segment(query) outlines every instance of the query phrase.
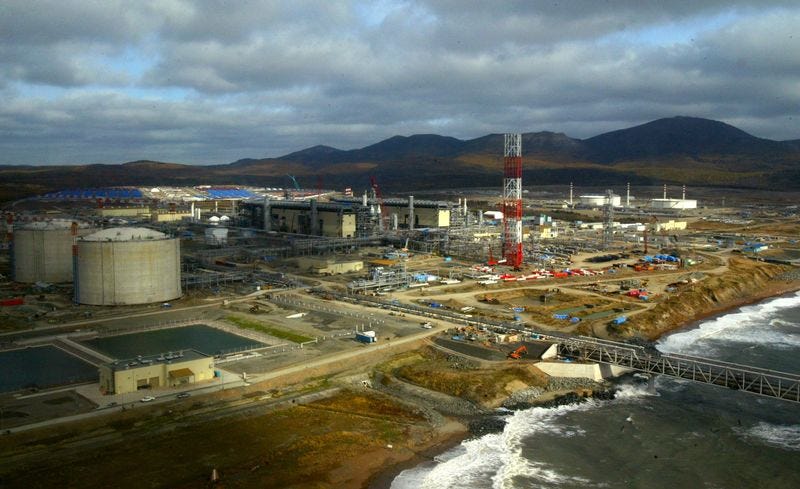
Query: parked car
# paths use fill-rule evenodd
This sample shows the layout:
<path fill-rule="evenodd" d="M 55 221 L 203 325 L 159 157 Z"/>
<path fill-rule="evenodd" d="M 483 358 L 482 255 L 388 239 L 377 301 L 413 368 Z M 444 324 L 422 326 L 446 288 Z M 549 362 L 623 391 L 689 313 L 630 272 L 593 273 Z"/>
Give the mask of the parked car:
<path fill-rule="evenodd" d="M 142 398 L 141 397 L 140 402 L 150 402 L 155 400 L 156 398 L 152 396 L 146 396 Z"/>

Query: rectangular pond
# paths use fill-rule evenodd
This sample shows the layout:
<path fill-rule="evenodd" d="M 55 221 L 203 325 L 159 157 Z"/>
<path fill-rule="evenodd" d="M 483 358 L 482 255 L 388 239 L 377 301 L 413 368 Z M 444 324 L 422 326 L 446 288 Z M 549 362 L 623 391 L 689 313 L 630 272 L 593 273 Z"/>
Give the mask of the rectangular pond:
<path fill-rule="evenodd" d="M 187 349 L 193 349 L 208 355 L 216 355 L 222 353 L 228 353 L 253 347 L 265 346 L 264 344 L 244 337 L 222 331 L 206 325 L 199 324 L 188 326 L 97 338 L 81 342 L 85 345 L 118 360 L 134 358 L 140 355 L 145 356 Z"/>
<path fill-rule="evenodd" d="M 30 388 L 45 388 L 91 381 L 97 381 L 99 376 L 97 367 L 82 360 L 54 346 L 46 345 L 15 350 L 0 352 L 0 392 L 7 392 Z"/>

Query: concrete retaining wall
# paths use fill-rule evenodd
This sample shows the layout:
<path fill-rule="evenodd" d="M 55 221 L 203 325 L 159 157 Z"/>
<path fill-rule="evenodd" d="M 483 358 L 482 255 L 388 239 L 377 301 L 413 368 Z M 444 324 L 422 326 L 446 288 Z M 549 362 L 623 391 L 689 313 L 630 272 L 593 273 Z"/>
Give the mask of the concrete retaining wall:
<path fill-rule="evenodd" d="M 618 376 L 630 371 L 630 369 L 611 365 L 591 363 L 546 362 L 540 362 L 535 365 L 541 370 L 550 376 L 559 377 L 586 378 L 592 379 L 598 381 L 608 378 Z"/>

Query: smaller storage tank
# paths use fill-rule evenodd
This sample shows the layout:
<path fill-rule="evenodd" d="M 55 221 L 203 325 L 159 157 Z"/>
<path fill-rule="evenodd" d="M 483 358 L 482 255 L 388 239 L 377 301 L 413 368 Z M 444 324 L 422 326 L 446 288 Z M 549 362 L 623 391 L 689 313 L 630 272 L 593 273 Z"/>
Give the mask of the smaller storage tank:
<path fill-rule="evenodd" d="M 101 305 L 118 305 L 141 304 L 169 301 L 181 296 L 179 240 L 148 228 L 109 228 L 78 239 L 75 294 L 76 301 L 82 304 Z"/>
<path fill-rule="evenodd" d="M 651 207 L 655 209 L 697 209 L 697 200 L 689 199 L 655 198 L 651 202 Z"/>
<path fill-rule="evenodd" d="M 584 206 L 589 207 L 601 207 L 606 205 L 606 195 L 580 195 L 579 198 L 579 203 Z M 618 195 L 612 195 L 612 205 L 615 207 L 621 207 L 621 197 Z"/>
<path fill-rule="evenodd" d="M 29 223 L 16 228 L 13 235 L 12 254 L 12 273 L 15 281 L 25 283 L 45 282 L 52 283 L 73 282 L 73 270 L 72 247 L 75 239 L 79 236 L 90 234 L 93 230 L 85 223 L 75 222 L 75 235 L 73 235 L 73 221 L 66 219 L 55 219 Z"/>

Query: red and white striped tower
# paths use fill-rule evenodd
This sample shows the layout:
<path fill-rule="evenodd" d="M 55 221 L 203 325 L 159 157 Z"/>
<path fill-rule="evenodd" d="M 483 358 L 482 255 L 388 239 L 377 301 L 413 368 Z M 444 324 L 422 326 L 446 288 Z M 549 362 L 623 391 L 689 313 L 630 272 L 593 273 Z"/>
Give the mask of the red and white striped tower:
<path fill-rule="evenodd" d="M 521 134 L 505 134 L 504 143 L 504 170 L 502 210 L 503 214 L 503 245 L 502 252 L 507 264 L 518 269 L 522 265 L 523 253 L 522 216 L 523 209 L 522 202 L 522 168 L 521 145 Z"/>

